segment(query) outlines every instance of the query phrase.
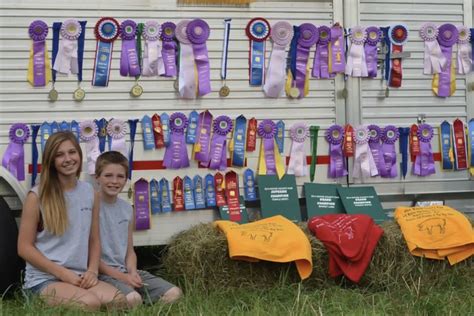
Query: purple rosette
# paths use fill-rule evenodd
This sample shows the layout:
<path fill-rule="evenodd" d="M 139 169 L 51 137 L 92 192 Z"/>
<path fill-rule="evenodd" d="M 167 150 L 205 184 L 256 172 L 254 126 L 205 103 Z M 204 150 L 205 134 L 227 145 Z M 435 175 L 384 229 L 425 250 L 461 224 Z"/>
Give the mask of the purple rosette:
<path fill-rule="evenodd" d="M 381 38 L 382 33 L 379 27 L 375 26 L 371 26 L 366 28 L 366 32 L 367 36 L 366 40 L 366 44 L 373 46 L 376 46 L 380 40 Z"/>
<path fill-rule="evenodd" d="M 142 35 L 145 40 L 152 41 L 156 41 L 160 38 L 161 34 L 161 29 L 160 24 L 156 21 L 151 20 L 146 22 L 145 22 L 143 31 Z"/>
<path fill-rule="evenodd" d="M 126 122 L 120 119 L 111 119 L 107 125 L 107 131 L 108 135 L 112 137 L 114 139 L 120 139 L 125 137 L 126 133 Z"/>
<path fill-rule="evenodd" d="M 266 139 L 273 139 L 276 133 L 276 125 L 272 120 L 266 119 L 259 123 L 257 130 L 258 135 L 263 138 Z"/>
<path fill-rule="evenodd" d="M 458 27 L 458 39 L 457 43 L 460 44 L 468 44 L 470 41 L 470 32 L 469 28 L 463 25 L 463 26 Z"/>
<path fill-rule="evenodd" d="M 328 171 L 328 177 L 333 178 L 341 177 L 347 175 L 347 172 L 345 163 L 345 159 L 343 158 L 342 145 L 344 137 L 344 129 L 341 125 L 334 124 L 327 129 L 325 134 L 325 138 L 330 144 L 329 148 L 329 152 L 330 160 Z"/>
<path fill-rule="evenodd" d="M 387 125 L 384 129 L 382 135 L 382 142 L 383 140 L 382 150 L 383 156 L 382 154 L 380 165 L 379 172 L 382 177 L 391 178 L 395 178 L 397 175 L 397 167 L 396 162 L 397 160 L 395 148 L 395 143 L 399 137 L 399 131 L 397 127 L 392 125 Z"/>
<path fill-rule="evenodd" d="M 329 127 L 325 134 L 325 138 L 330 144 L 334 145 L 338 145 L 342 144 L 344 137 L 344 128 L 341 126 L 336 124 Z"/>
<path fill-rule="evenodd" d="M 393 144 L 398 140 L 399 136 L 399 131 L 397 127 L 393 125 L 387 125 L 384 129 L 381 138 L 383 142 L 389 144 Z"/>
<path fill-rule="evenodd" d="M 184 131 L 189 123 L 188 119 L 184 113 L 180 112 L 174 112 L 170 117 L 169 121 L 171 131 L 175 133 L 183 133 L 184 135 Z"/>
<path fill-rule="evenodd" d="M 416 157 L 415 162 L 413 165 L 413 174 L 421 176 L 427 176 L 435 173 L 434 159 L 431 144 L 431 140 L 434 134 L 433 127 L 428 124 L 419 124 L 417 133 L 420 143 L 420 153 Z"/>
<path fill-rule="evenodd" d="M 302 47 L 309 48 L 313 46 L 319 39 L 319 32 L 318 28 L 314 25 L 310 23 L 304 23 L 300 25 L 300 35 L 298 39 L 298 44 L 302 46 Z"/>
<path fill-rule="evenodd" d="M 400 46 L 405 44 L 408 38 L 408 27 L 405 25 L 401 24 L 397 24 L 390 27 L 388 32 L 389 34 L 389 38 L 392 44 L 396 45 L 400 45 Z"/>
<path fill-rule="evenodd" d="M 356 127 L 353 134 L 355 143 L 360 145 L 368 143 L 370 137 L 369 130 L 367 126 L 362 125 L 357 127 Z"/>
<path fill-rule="evenodd" d="M 169 123 L 170 128 L 171 132 L 170 137 L 170 144 L 167 148 L 163 159 L 165 167 L 172 169 L 184 168 L 189 166 L 189 159 L 186 146 L 185 139 L 185 134 L 184 132 L 189 122 L 187 117 L 184 113 L 180 112 L 175 112 L 170 116 Z"/>
<path fill-rule="evenodd" d="M 379 143 L 381 138 L 382 132 L 382 130 L 378 125 L 372 124 L 368 126 L 369 132 L 369 143 Z"/>
<path fill-rule="evenodd" d="M 439 28 L 438 41 L 440 45 L 447 47 L 452 47 L 458 40 L 459 35 L 456 26 L 450 23 L 442 24 Z"/>
<path fill-rule="evenodd" d="M 250 39 L 254 41 L 261 42 L 265 41 L 268 37 L 270 35 L 271 29 L 269 22 L 265 19 L 260 17 L 258 17 L 249 21 L 249 22 L 246 27 L 246 34 Z"/>
<path fill-rule="evenodd" d="M 276 125 L 272 120 L 266 119 L 259 123 L 257 130 L 258 136 L 262 137 L 262 141 L 261 145 L 263 148 L 263 157 L 260 157 L 259 161 L 263 161 L 267 170 L 266 174 L 269 175 L 277 174 L 276 161 L 275 144 L 275 140 L 274 138 L 277 130 Z"/>
<path fill-rule="evenodd" d="M 120 26 L 117 20 L 113 18 L 109 17 L 102 17 L 96 24 L 94 28 L 95 37 L 100 41 L 108 43 L 112 42 L 119 36 Z"/>
<path fill-rule="evenodd" d="M 429 143 L 433 137 L 434 134 L 433 127 L 428 124 L 420 124 L 418 128 L 417 135 L 420 141 L 420 142 Z"/>
<path fill-rule="evenodd" d="M 420 29 L 419 34 L 423 41 L 428 42 L 435 41 L 437 38 L 439 33 L 438 26 L 432 22 L 428 22 L 428 23 L 423 24 Z"/>
<path fill-rule="evenodd" d="M 98 127 L 96 123 L 94 121 L 90 120 L 86 120 L 79 123 L 79 125 L 80 139 L 86 142 L 92 141 L 93 139 L 97 138 L 98 134 Z"/>
<path fill-rule="evenodd" d="M 30 135 L 30 131 L 27 125 L 23 123 L 16 123 L 11 126 L 11 127 L 9 131 L 9 135 L 10 141 L 19 144 L 23 145 L 27 140 Z"/>
<path fill-rule="evenodd" d="M 10 142 L 3 156 L 2 161 L 2 165 L 13 175 L 20 181 L 25 180 L 24 161 L 24 150 L 23 145 L 27 140 L 30 134 L 30 131 L 27 125 L 23 123 L 16 123 L 11 126 L 9 133 Z"/>
<path fill-rule="evenodd" d="M 368 126 L 369 132 L 369 145 L 371 152 L 373 158 L 376 166 L 380 174 L 381 172 L 381 168 L 383 167 L 380 162 L 380 158 L 381 154 L 380 153 L 382 149 L 382 145 L 380 141 L 382 134 L 382 127 L 381 129 L 378 125 L 372 124 Z"/>
<path fill-rule="evenodd" d="M 175 35 L 179 42 L 183 44 L 191 44 L 191 42 L 188 37 L 187 32 L 187 27 L 191 20 L 181 20 L 176 24 Z"/>
<path fill-rule="evenodd" d="M 325 25 L 321 25 L 323 26 L 319 26 L 319 37 L 318 44 L 325 45 L 327 45 L 329 42 L 331 38 L 331 28 Z"/>
<path fill-rule="evenodd" d="M 48 32 L 48 25 L 43 21 L 39 20 L 35 20 L 30 24 L 29 29 L 29 34 L 30 38 L 34 41 L 43 41 L 46 39 Z"/>
<path fill-rule="evenodd" d="M 226 137 L 232 130 L 233 126 L 232 119 L 225 115 L 221 115 L 216 118 L 213 123 L 213 129 L 214 133 L 211 144 L 210 151 L 210 157 L 209 168 L 216 170 L 225 170 L 227 166 L 227 156 L 226 141 Z"/>
<path fill-rule="evenodd" d="M 73 19 L 69 19 L 65 21 L 64 21 L 61 26 L 60 33 L 63 39 L 64 38 L 73 41 L 78 39 L 82 32 L 82 29 L 80 24 L 78 20 Z"/>
<path fill-rule="evenodd" d="M 131 20 L 126 20 L 121 23 L 120 29 L 120 35 L 122 39 L 122 45 L 120 65 L 120 74 L 123 76 L 130 76 L 135 77 L 140 75 L 141 71 L 139 63 L 139 58 L 136 46 L 135 37 L 137 29 L 137 26 L 135 22 Z"/>
<path fill-rule="evenodd" d="M 354 26 L 351 30 L 349 36 L 350 41 L 354 44 L 361 45 L 363 45 L 365 42 L 367 38 L 367 33 L 364 27 L 360 26 Z"/>
<path fill-rule="evenodd" d="M 137 24 L 132 20 L 124 20 L 120 26 L 120 35 L 123 40 L 132 40 L 134 39 L 136 34 Z"/>
<path fill-rule="evenodd" d="M 225 115 L 221 115 L 216 118 L 213 123 L 213 132 L 222 136 L 225 136 L 232 131 L 233 125 L 232 119 L 229 117 Z"/>
<path fill-rule="evenodd" d="M 294 33 L 292 25 L 289 22 L 285 21 L 277 21 L 271 28 L 271 32 L 270 36 L 273 42 L 278 45 L 283 46 L 285 46 L 290 43 L 293 37 Z"/>
<path fill-rule="evenodd" d="M 201 19 L 194 19 L 187 24 L 186 31 L 187 37 L 191 43 L 196 44 L 204 44 L 207 40 L 209 38 L 210 32 L 210 28 L 207 22 Z"/>
<path fill-rule="evenodd" d="M 210 33 L 210 29 L 208 24 L 203 20 L 199 19 L 195 19 L 188 23 L 185 29 L 187 36 L 188 40 L 192 43 L 192 48 L 195 62 L 197 70 L 198 80 L 198 93 L 201 97 L 211 92 L 210 77 L 210 68 L 208 55 L 208 51 L 206 46 L 206 42 L 209 37 Z"/>
<path fill-rule="evenodd" d="M 176 24 L 172 22 L 166 22 L 161 25 L 161 37 L 162 41 L 166 42 L 173 41 L 173 40 L 175 36 Z"/>
<path fill-rule="evenodd" d="M 176 26 L 173 22 L 166 22 L 161 25 L 161 38 L 163 42 L 162 54 L 165 68 L 165 77 L 171 77 L 176 76 L 177 72 L 176 65 L 176 44 L 174 40 L 175 36 L 175 32 Z"/>

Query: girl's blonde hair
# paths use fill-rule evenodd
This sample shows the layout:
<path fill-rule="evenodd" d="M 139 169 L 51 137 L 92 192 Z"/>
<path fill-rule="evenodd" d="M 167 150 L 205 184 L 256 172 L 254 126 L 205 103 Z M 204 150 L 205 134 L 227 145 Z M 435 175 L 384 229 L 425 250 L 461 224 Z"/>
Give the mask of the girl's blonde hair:
<path fill-rule="evenodd" d="M 58 173 L 55 166 L 55 158 L 61 144 L 66 141 L 70 141 L 77 150 L 80 157 L 80 164 L 77 171 L 76 176 L 79 177 L 82 167 L 82 159 L 83 157 L 81 148 L 74 134 L 68 131 L 61 131 L 51 135 L 48 139 L 45 146 L 42 157 L 42 163 L 41 176 L 39 186 L 39 198 L 42 211 L 43 227 L 53 234 L 59 236 L 63 234 L 68 227 L 67 207 L 62 186 L 59 181 Z"/>

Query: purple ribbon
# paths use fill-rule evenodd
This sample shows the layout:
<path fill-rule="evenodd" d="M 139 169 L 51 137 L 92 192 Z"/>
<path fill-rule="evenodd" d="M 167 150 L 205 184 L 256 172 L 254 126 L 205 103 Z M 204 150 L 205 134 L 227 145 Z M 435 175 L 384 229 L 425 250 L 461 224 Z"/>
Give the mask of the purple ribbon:
<path fill-rule="evenodd" d="M 210 69 L 208 53 L 206 42 L 209 37 L 210 33 L 210 29 L 208 24 L 204 20 L 200 19 L 195 19 L 188 23 L 186 30 L 187 35 L 189 40 L 192 44 L 193 49 L 194 57 L 196 64 L 198 75 L 198 92 L 201 97 L 211 92 L 210 79 Z"/>
<path fill-rule="evenodd" d="M 317 47 L 315 53 L 314 61 L 313 65 L 312 76 L 316 78 L 320 78 L 327 79 L 332 78 L 336 75 L 329 72 L 329 55 L 328 46 L 331 36 L 331 29 L 327 26 L 319 26 L 319 40 L 317 43 Z"/>
<path fill-rule="evenodd" d="M 2 165 L 13 175 L 20 181 L 25 180 L 24 161 L 24 150 L 23 145 L 27 140 L 30 134 L 30 131 L 27 125 L 22 123 L 16 123 L 11 126 L 9 133 L 10 142 L 4 154 L 2 161 Z"/>
<path fill-rule="evenodd" d="M 123 76 L 136 76 L 140 75 L 140 67 L 136 47 L 135 38 L 136 28 L 137 26 L 135 22 L 131 20 L 124 20 L 120 26 L 121 30 L 122 45 L 120 67 L 120 74 Z"/>
<path fill-rule="evenodd" d="M 272 120 L 264 119 L 259 125 L 257 131 L 259 136 L 262 137 L 263 146 L 265 163 L 266 167 L 266 175 L 273 175 L 277 174 L 275 156 L 275 148 L 274 150 L 275 142 L 274 137 L 276 133 L 276 124 Z"/>
<path fill-rule="evenodd" d="M 371 26 L 366 29 L 367 37 L 364 48 L 368 73 L 368 76 L 374 78 L 377 76 L 377 45 L 380 40 L 381 36 L 381 32 L 379 28 L 375 26 Z"/>
<path fill-rule="evenodd" d="M 174 40 L 174 37 L 176 25 L 171 22 L 166 22 L 162 24 L 161 37 L 163 42 L 162 53 L 165 69 L 165 77 L 173 77 L 177 75 L 176 60 L 176 44 Z"/>
<path fill-rule="evenodd" d="M 373 124 L 368 126 L 369 132 L 369 146 L 375 163 L 380 174 L 383 167 L 380 153 L 382 148 L 382 143 L 381 145 L 380 140 L 382 133 L 382 129 L 378 126 Z"/>
<path fill-rule="evenodd" d="M 174 169 L 178 169 L 182 168 L 189 167 L 189 160 L 185 140 L 185 130 L 188 124 L 188 120 L 185 114 L 180 112 L 176 112 L 171 115 L 170 120 L 170 143 L 165 152 L 163 163 L 166 168 Z"/>
<path fill-rule="evenodd" d="M 48 27 L 46 23 L 40 20 L 36 20 L 31 23 L 29 27 L 29 33 L 30 37 L 33 41 L 33 72 L 34 76 L 33 83 L 34 86 L 46 86 L 46 73 L 45 50 L 45 40 L 48 33 Z"/>
<path fill-rule="evenodd" d="M 382 144 L 383 161 L 380 165 L 379 173 L 382 177 L 389 178 L 394 178 L 398 176 L 397 169 L 397 158 L 395 148 L 395 143 L 399 137 L 399 133 L 398 128 L 392 125 L 389 125 L 384 128 L 382 135 L 383 146 Z"/>
<path fill-rule="evenodd" d="M 195 152 L 195 160 L 199 161 L 203 165 L 207 165 L 209 161 L 209 148 L 211 136 L 211 128 L 213 116 L 208 110 L 199 114 L 198 124 L 197 128 L 197 132 L 198 138 L 196 143 L 199 144 L 200 150 Z"/>
<path fill-rule="evenodd" d="M 213 127 L 214 134 L 212 140 L 210 152 L 210 157 L 209 168 L 216 170 L 225 170 L 227 167 L 227 158 L 226 141 L 227 135 L 232 131 L 233 125 L 232 120 L 227 115 L 223 115 L 218 117 L 214 120 Z"/>
<path fill-rule="evenodd" d="M 336 25 L 331 28 L 331 44 L 330 50 L 331 58 L 331 62 L 329 66 L 329 71 L 334 74 L 339 73 L 344 73 L 345 69 L 345 48 L 344 29 L 340 25 Z"/>
<path fill-rule="evenodd" d="M 458 29 L 452 24 L 446 23 L 439 27 L 438 41 L 440 45 L 441 50 L 447 61 L 445 66 L 439 74 L 438 91 L 437 95 L 441 97 L 447 97 L 452 95 L 451 86 L 451 76 L 452 54 L 452 49 L 453 45 L 457 42 L 458 38 Z"/>
<path fill-rule="evenodd" d="M 344 136 L 344 128 L 339 125 L 331 125 L 326 132 L 325 138 L 329 142 L 330 146 L 330 164 L 328 172 L 328 176 L 331 178 L 335 178 L 345 176 L 347 175 L 347 172 L 345 163 L 345 159 L 343 158 L 342 145 L 343 140 Z"/>
<path fill-rule="evenodd" d="M 430 125 L 426 124 L 420 124 L 418 128 L 417 134 L 420 142 L 420 153 L 416 157 L 415 162 L 413 166 L 413 174 L 421 176 L 427 176 L 435 173 L 434 157 L 433 156 L 431 144 L 431 140 L 433 136 L 433 129 Z"/>
<path fill-rule="evenodd" d="M 148 183 L 145 179 L 141 178 L 136 182 L 134 186 L 135 196 L 134 207 L 135 205 L 135 230 L 145 230 L 150 229 L 150 223 L 149 192 L 149 188 Z"/>
<path fill-rule="evenodd" d="M 300 25 L 300 36 L 298 40 L 296 56 L 296 87 L 300 90 L 299 98 L 304 97 L 304 88 L 306 76 L 307 60 L 308 62 L 310 48 L 319 40 L 319 32 L 317 27 L 310 23 L 304 23 Z"/>

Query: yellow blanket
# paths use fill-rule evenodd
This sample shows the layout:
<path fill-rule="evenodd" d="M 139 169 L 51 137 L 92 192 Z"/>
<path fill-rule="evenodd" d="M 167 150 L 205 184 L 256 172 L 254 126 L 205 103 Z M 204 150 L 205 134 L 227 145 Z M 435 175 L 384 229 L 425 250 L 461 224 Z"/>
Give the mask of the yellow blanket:
<path fill-rule="evenodd" d="M 242 260 L 252 262 L 263 260 L 275 262 L 295 262 L 298 271 L 301 279 L 305 279 L 309 277 L 312 271 L 312 251 L 310 243 L 304 232 L 296 225 L 282 216 L 279 215 L 268 218 L 247 224 L 240 225 L 234 222 L 228 221 L 215 221 L 213 224 L 225 233 L 228 243 L 230 258 L 237 260 Z"/>
<path fill-rule="evenodd" d="M 447 206 L 430 206 L 426 207 L 400 207 L 395 210 L 395 218 L 400 226 L 410 252 L 414 255 L 434 259 L 442 260 L 447 257 L 451 265 L 453 265 L 468 258 L 474 254 L 474 233 L 470 221 L 461 213 Z"/>

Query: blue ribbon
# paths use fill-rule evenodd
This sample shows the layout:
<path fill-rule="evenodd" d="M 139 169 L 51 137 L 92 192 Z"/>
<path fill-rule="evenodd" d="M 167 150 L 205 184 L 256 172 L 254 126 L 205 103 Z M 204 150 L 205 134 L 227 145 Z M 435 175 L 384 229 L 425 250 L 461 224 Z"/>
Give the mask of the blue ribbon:
<path fill-rule="evenodd" d="M 185 210 L 191 210 L 196 208 L 195 206 L 194 191 L 193 182 L 189 176 L 185 176 L 183 179 L 184 197 Z"/>
<path fill-rule="evenodd" d="M 139 119 L 129 119 L 128 121 L 130 129 L 130 142 L 129 161 L 129 179 L 131 179 L 132 175 L 133 168 L 134 148 L 134 146 L 136 131 L 138 120 Z"/>
<path fill-rule="evenodd" d="M 410 132 L 410 128 L 404 128 L 400 127 L 399 130 L 400 137 L 399 140 L 399 150 L 402 155 L 401 168 L 403 178 L 405 179 L 407 173 L 408 167 L 408 141 Z"/>
<path fill-rule="evenodd" d="M 207 207 L 215 207 L 216 205 L 216 197 L 214 183 L 214 177 L 212 174 L 208 174 L 205 178 L 205 187 L 206 203 Z"/>
<path fill-rule="evenodd" d="M 205 200 L 205 196 L 202 177 L 198 175 L 195 175 L 193 179 L 194 194 L 195 204 L 196 209 L 200 209 L 205 208 L 206 205 Z"/>
<path fill-rule="evenodd" d="M 468 137 L 470 150 L 469 165 L 470 167 L 474 167 L 474 118 L 470 120 L 468 124 Z M 473 28 L 472 30 L 471 28 L 471 34 L 472 32 Z"/>
<path fill-rule="evenodd" d="M 78 52 L 77 50 L 78 58 L 78 81 L 81 82 L 83 78 L 82 79 L 83 69 L 83 61 L 84 49 L 85 37 L 86 27 L 87 21 L 79 21 L 79 22 L 81 26 L 81 33 L 78 39 Z"/>
<path fill-rule="evenodd" d="M 141 121 L 143 136 L 144 149 L 147 150 L 151 150 L 155 148 L 155 145 L 153 131 L 152 122 L 151 118 L 147 115 L 144 115 Z"/>
<path fill-rule="evenodd" d="M 244 175 L 244 190 L 245 200 L 248 201 L 253 201 L 257 200 L 257 190 L 256 192 L 254 173 L 252 169 L 249 168 L 245 170 Z"/>
<path fill-rule="evenodd" d="M 251 41 L 251 58 L 250 81 L 250 85 L 254 86 L 258 86 L 262 85 L 263 80 L 264 64 L 264 54 L 265 42 Z"/>
<path fill-rule="evenodd" d="M 32 170 L 31 187 L 35 186 L 38 170 L 38 152 L 37 143 L 36 139 L 41 126 L 39 125 L 31 125 L 32 131 Z"/>
<path fill-rule="evenodd" d="M 53 85 L 56 81 L 56 75 L 57 71 L 53 69 L 52 65 L 53 66 L 58 53 L 59 47 L 59 40 L 60 30 L 62 26 L 62 22 L 54 22 L 53 25 L 53 29 L 52 50 L 52 58 L 51 56 L 52 61 L 51 66 Z"/>
<path fill-rule="evenodd" d="M 164 143 L 167 148 L 170 142 L 170 134 L 169 115 L 166 113 L 162 113 L 160 117 L 162 126 L 163 138 Z"/>
<path fill-rule="evenodd" d="M 49 123 L 47 122 L 43 122 L 40 128 L 41 132 L 41 136 L 40 134 L 41 140 L 41 149 L 43 153 L 47 139 L 51 136 L 51 127 Z"/>
<path fill-rule="evenodd" d="M 150 198 L 151 210 L 152 214 L 156 214 L 161 212 L 161 201 L 160 186 L 159 182 L 155 179 L 152 179 L 149 184 L 150 188 Z"/>
<path fill-rule="evenodd" d="M 297 45 L 300 34 L 300 30 L 299 26 L 293 26 L 294 33 L 290 46 L 289 57 L 290 55 L 289 62 L 289 70 L 290 68 L 292 74 L 293 80 L 296 80 L 296 65 Z"/>
<path fill-rule="evenodd" d="M 106 132 L 107 123 L 108 123 L 106 119 L 104 118 L 98 120 L 94 120 L 98 128 L 98 129 L 99 149 L 102 154 L 105 150 L 105 146 L 107 137 L 107 130 Z"/>
<path fill-rule="evenodd" d="M 236 118 L 235 123 L 233 138 L 233 145 L 232 164 L 233 166 L 242 167 L 244 166 L 245 158 L 245 153 L 246 145 L 245 141 L 246 133 L 246 124 L 247 120 L 246 120 L 245 116 L 241 115 Z"/>
<path fill-rule="evenodd" d="M 276 125 L 276 132 L 274 137 L 277 144 L 280 155 L 284 150 L 284 145 L 285 129 L 285 125 L 283 121 L 281 120 L 279 120 Z"/>
<path fill-rule="evenodd" d="M 70 128 L 71 132 L 75 135 L 79 143 L 80 140 L 80 131 L 79 124 L 74 120 L 72 120 L 70 124 Z"/>
<path fill-rule="evenodd" d="M 59 125 L 60 130 L 63 131 L 69 131 L 71 130 L 71 126 L 70 123 L 66 122 L 67 121 L 62 121 Z"/>
<path fill-rule="evenodd" d="M 441 139 L 442 155 L 443 160 L 442 161 L 442 166 L 443 170 L 452 170 L 454 166 L 453 167 L 453 162 L 450 156 L 453 152 L 452 145 L 453 147 L 453 137 L 450 123 L 446 121 L 443 121 L 440 126 L 441 132 L 441 136 L 440 134 Z"/>
<path fill-rule="evenodd" d="M 56 121 L 52 121 L 54 122 L 50 123 L 51 131 L 51 135 L 56 133 L 60 131 L 60 129 L 59 125 Z"/>
<path fill-rule="evenodd" d="M 112 51 L 113 43 L 109 42 L 104 42 L 98 41 L 95 62 L 95 68 L 93 80 L 92 85 L 97 86 L 106 87 L 108 84 L 110 70 L 110 66 L 112 55 Z"/>
<path fill-rule="evenodd" d="M 170 194 L 169 183 L 167 179 L 163 178 L 159 181 L 160 186 L 161 200 L 162 212 L 171 212 L 172 210 L 170 199 Z"/>
<path fill-rule="evenodd" d="M 199 115 L 198 112 L 194 110 L 190 113 L 189 118 L 189 124 L 186 130 L 186 143 L 189 144 L 195 144 L 196 142 L 196 130 L 197 128 Z"/>
<path fill-rule="evenodd" d="M 380 27 L 380 28 L 383 33 L 383 39 L 387 48 L 387 52 L 385 58 L 384 74 L 383 74 L 386 81 L 389 81 L 390 72 L 391 64 L 390 56 L 391 54 L 391 44 L 389 36 L 389 28 L 391 27 Z"/>

